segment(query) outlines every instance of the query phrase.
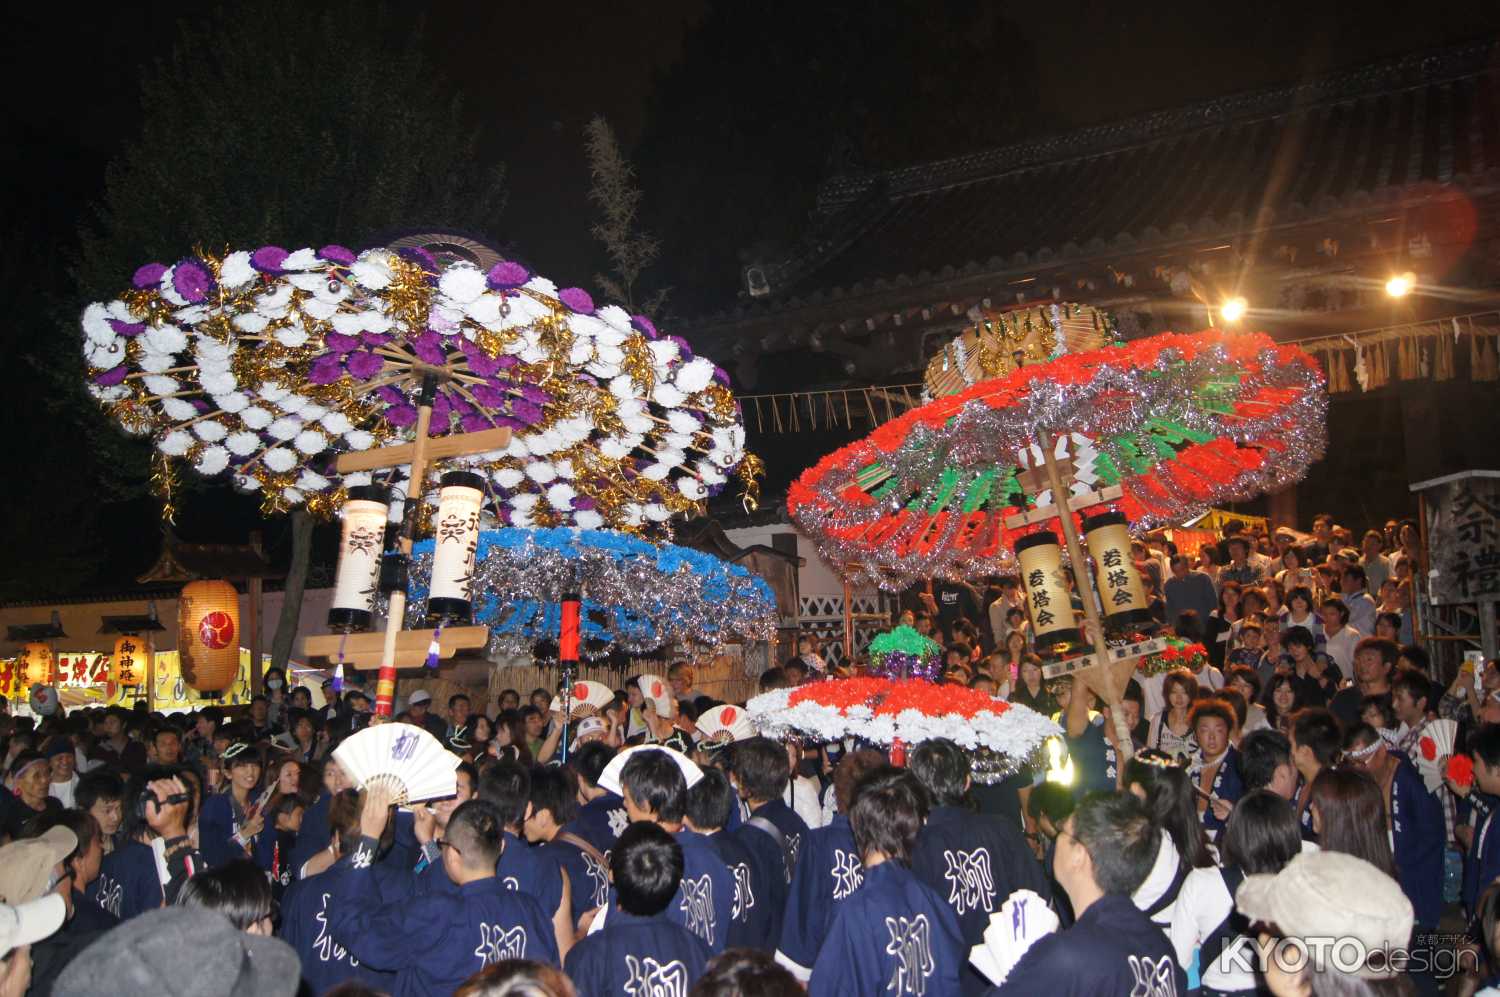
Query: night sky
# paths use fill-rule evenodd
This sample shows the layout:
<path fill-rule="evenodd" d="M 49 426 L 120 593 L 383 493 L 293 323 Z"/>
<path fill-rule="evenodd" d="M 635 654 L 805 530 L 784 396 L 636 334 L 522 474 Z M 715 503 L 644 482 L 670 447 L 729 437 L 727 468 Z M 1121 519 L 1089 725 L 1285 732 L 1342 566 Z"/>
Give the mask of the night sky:
<path fill-rule="evenodd" d="M 0 261 L 0 298 L 12 319 L 0 333 L 8 368 L 1 373 L 8 411 L 38 419 L 16 426 L 0 514 L 42 501 L 58 486 L 48 466 L 65 459 L 81 468 L 66 487 L 87 487 L 89 456 L 65 414 L 45 413 L 51 391 L 27 367 L 37 337 L 78 336 L 60 320 L 85 304 L 68 282 L 79 222 L 101 194 L 105 164 L 140 127 L 139 68 L 170 51 L 178 18 L 198 16 L 193 5 L 143 0 L 84 9 L 62 4 L 8 5 L 3 45 L 7 119 Z M 695 122 L 651 117 L 697 31 L 714 14 L 710 0 L 655 0 L 647 5 L 442 2 L 424 6 L 426 48 L 464 99 L 484 155 L 507 165 L 509 197 L 503 232 L 487 233 L 562 285 L 591 286 L 600 256 L 587 231 L 592 220 L 581 130 L 591 115 L 604 114 L 631 152 L 647 133 L 675 135 L 678 149 L 693 148 Z M 947 0 L 947 7 L 1002 20 L 1005 43 L 952 68 L 956 74 L 1008 71 L 1017 82 L 1004 118 L 1013 130 L 996 141 L 1049 133 L 1268 84 L 1287 82 L 1401 52 L 1477 38 L 1500 31 L 1500 5 L 1457 0 L 1378 5 L 1320 2 L 1234 4 L 1078 2 L 988 4 Z M 99 496 L 119 527 L 100 549 L 94 588 L 122 587 L 155 553 L 151 501 Z M 794 45 L 835 54 L 850 39 L 817 35 L 821 22 L 801 4 L 775 0 L 755 6 L 754 32 L 744 37 L 750 56 Z M 194 497 L 181 528 L 196 539 L 239 542 L 255 524 L 252 506 L 214 490 Z M 731 260 L 738 232 L 664 231 L 670 257 L 718 247 Z M 686 300 L 723 305 L 734 302 L 738 274 L 727 264 Z M 815 182 L 826 149 L 784 150 L 746 169 L 774 170 L 790 160 Z M 775 87 L 743 75 L 721 82 L 727 100 L 751 100 Z M 705 176 L 696 189 L 735 199 L 734 179 Z M 635 163 L 647 190 L 662 165 L 643 158 Z M 837 111 L 842 94 L 805 94 L 803 99 Z M 273 549 L 285 535 L 284 523 L 264 525 Z M 901 65 L 870 67 L 870 73 L 901 74 Z M 668 206 L 647 200 L 647 222 Z M 33 304 L 45 298 L 54 320 L 48 321 Z M 396 15 L 414 27 L 418 10 Z"/>

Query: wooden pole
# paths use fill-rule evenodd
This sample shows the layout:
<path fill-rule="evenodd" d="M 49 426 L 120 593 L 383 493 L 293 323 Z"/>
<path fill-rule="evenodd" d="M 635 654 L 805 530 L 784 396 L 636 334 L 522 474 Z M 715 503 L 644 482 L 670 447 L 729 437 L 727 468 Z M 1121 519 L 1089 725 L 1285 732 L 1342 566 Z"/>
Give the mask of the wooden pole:
<path fill-rule="evenodd" d="M 1133 747 L 1129 727 L 1122 707 L 1120 690 L 1116 689 L 1107 664 L 1108 650 L 1103 627 L 1095 601 L 1092 574 L 1083 553 L 1069 503 L 1070 492 L 1054 457 L 1055 438 L 1044 432 L 1037 434 L 1053 499 L 1068 551 L 1076 588 L 1080 597 L 1098 661 L 1098 678 L 1086 677 L 1087 671 L 1076 672 L 1076 677 L 1094 686 L 1101 699 L 1108 705 L 1116 735 L 1118 760 L 1121 766 L 1133 756 Z"/>
<path fill-rule="evenodd" d="M 415 526 L 424 491 L 428 436 L 437 380 L 434 374 L 424 374 L 420 391 L 415 441 L 413 445 L 408 490 L 402 527 L 398 537 L 398 549 L 403 558 L 409 559 L 412 549 Z M 382 659 L 377 680 L 375 716 L 388 717 L 393 715 L 396 684 L 395 656 L 397 639 L 402 629 L 406 606 L 406 593 L 404 585 L 392 592 L 389 601 Z"/>

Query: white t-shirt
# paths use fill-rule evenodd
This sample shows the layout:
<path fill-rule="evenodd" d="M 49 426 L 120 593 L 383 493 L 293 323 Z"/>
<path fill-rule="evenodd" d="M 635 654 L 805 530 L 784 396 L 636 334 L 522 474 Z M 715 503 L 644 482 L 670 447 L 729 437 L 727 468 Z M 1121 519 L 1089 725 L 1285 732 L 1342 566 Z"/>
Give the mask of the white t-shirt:
<path fill-rule="evenodd" d="M 1180 965 L 1186 970 L 1192 962 L 1194 953 L 1232 913 L 1234 904 L 1218 867 L 1192 869 L 1183 882 L 1173 909 L 1168 934 Z M 1236 945 L 1252 945 L 1252 939 L 1240 936 L 1221 953 L 1203 953 L 1200 971 L 1203 987 L 1223 991 L 1255 990 L 1256 984 L 1253 972 L 1246 972 L 1225 958 L 1234 951 Z"/>
<path fill-rule="evenodd" d="M 1365 635 L 1347 625 L 1331 636 L 1325 635 L 1325 652 L 1338 667 L 1345 678 L 1353 678 L 1353 665 L 1355 649 L 1359 642 Z"/>

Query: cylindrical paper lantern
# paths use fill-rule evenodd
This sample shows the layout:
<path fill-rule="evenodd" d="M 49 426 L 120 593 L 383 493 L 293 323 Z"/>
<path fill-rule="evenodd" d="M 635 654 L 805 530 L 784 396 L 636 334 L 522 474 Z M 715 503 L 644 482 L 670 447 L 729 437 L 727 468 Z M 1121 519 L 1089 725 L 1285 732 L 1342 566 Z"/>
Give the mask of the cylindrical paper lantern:
<path fill-rule="evenodd" d="M 109 679 L 114 685 L 127 687 L 144 685 L 147 681 L 147 661 L 145 640 L 135 635 L 124 635 L 117 640 L 110 666 Z"/>
<path fill-rule="evenodd" d="M 472 472 L 455 471 L 444 474 L 441 480 L 438 511 L 434 521 L 434 545 L 428 613 L 433 620 L 466 621 L 470 618 L 471 588 L 479 534 L 479 515 L 483 496 L 484 478 Z"/>
<path fill-rule="evenodd" d="M 55 660 L 51 645 L 41 642 L 33 642 L 25 645 L 17 662 L 19 674 L 26 689 L 36 684 L 51 685 L 56 681 Z"/>
<path fill-rule="evenodd" d="M 1126 515 L 1119 512 L 1106 512 L 1084 519 L 1082 524 L 1089 554 L 1094 563 L 1096 583 L 1106 622 L 1112 626 L 1119 627 L 1151 619 L 1145 591 L 1139 574 L 1132 561 Z"/>
<path fill-rule="evenodd" d="M 1020 566 L 1021 577 L 1037 648 L 1042 649 L 1064 642 L 1074 643 L 1080 640 L 1066 575 L 1062 569 L 1059 543 L 1056 533 L 1041 531 L 1018 539 L 1014 547 Z"/>
<path fill-rule="evenodd" d="M 233 585 L 224 581 L 195 581 L 183 587 L 179 600 L 179 653 L 182 679 L 186 685 L 201 692 L 218 693 L 232 687 L 238 675 L 240 661 L 239 648 L 240 626 L 238 595 Z"/>
<path fill-rule="evenodd" d="M 389 505 L 389 496 L 386 489 L 376 486 L 358 486 L 349 489 L 348 498 L 341 511 L 342 531 L 333 597 L 328 617 L 330 631 L 344 633 L 368 630 L 372 622 L 374 598 L 378 584 Z"/>

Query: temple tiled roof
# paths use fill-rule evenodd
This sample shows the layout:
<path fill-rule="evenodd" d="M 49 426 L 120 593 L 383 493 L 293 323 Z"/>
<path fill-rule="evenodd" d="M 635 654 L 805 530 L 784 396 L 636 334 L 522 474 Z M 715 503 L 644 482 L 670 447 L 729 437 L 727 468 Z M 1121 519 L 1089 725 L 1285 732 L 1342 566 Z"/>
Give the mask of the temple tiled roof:
<path fill-rule="evenodd" d="M 883 172 L 836 178 L 824 184 L 810 229 L 791 258 L 763 266 L 771 294 L 735 311 L 740 317 L 884 288 L 926 284 L 950 278 L 1172 246 L 1193 239 L 1231 237 L 1271 227 L 1366 210 L 1419 195 L 1434 184 L 1479 190 L 1500 189 L 1500 91 L 1495 40 L 1392 60 L 1300 84 L 1237 95 L 957 158 Z"/>

